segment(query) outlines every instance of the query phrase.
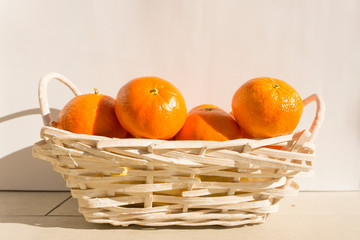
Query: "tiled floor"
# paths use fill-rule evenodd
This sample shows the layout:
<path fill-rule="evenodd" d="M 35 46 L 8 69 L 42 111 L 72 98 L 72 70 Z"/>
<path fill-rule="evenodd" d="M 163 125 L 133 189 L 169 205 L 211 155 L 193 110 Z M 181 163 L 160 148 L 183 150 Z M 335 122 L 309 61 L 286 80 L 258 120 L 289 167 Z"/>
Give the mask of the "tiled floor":
<path fill-rule="evenodd" d="M 110 225 L 94 224 L 86 222 L 82 216 L 78 213 L 76 200 L 72 199 L 69 192 L 0 192 L 0 240 L 22 239 L 21 240 L 35 239 L 39 240 L 44 239 L 88 239 L 160 239 L 169 239 L 173 240 L 182 239 L 204 239 L 208 240 L 231 239 L 274 239 L 278 240 L 287 239 L 294 240 L 331 239 L 360 240 L 360 191 L 353 192 L 300 192 L 299 197 L 288 197 L 281 202 L 280 211 L 271 215 L 264 224 L 251 226 L 227 228 L 223 227 L 200 227 L 196 228 L 184 227 L 168 227 L 154 228 L 137 226 L 123 227 L 114 227 Z"/>

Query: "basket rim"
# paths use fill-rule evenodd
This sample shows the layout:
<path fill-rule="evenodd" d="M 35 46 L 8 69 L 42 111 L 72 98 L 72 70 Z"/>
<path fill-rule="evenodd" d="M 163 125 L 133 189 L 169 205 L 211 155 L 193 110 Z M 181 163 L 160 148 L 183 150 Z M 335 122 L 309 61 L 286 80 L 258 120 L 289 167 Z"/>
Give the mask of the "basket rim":
<path fill-rule="evenodd" d="M 185 149 L 187 145 L 190 148 L 198 148 L 202 147 L 206 150 L 236 147 L 242 146 L 251 149 L 260 148 L 264 146 L 275 145 L 286 142 L 298 140 L 302 135 L 306 134 L 308 140 L 312 135 L 309 130 L 305 129 L 301 131 L 294 132 L 290 134 L 267 138 L 252 138 L 254 139 L 244 138 L 222 141 L 200 140 L 187 140 L 165 139 L 167 140 L 144 138 L 113 138 L 104 136 L 75 133 L 52 126 L 41 126 L 40 138 L 45 139 L 44 133 L 49 132 L 55 136 L 60 137 L 60 139 L 78 139 L 96 141 L 97 143 L 96 148 L 101 149 L 110 147 L 129 146 L 131 145 L 141 147 L 149 147 L 150 153 L 152 149 L 156 150 L 165 149 L 173 149 L 177 147 L 177 144 L 185 146 L 181 147 Z M 315 147 L 314 142 L 306 141 L 306 146 L 312 149 Z M 283 150 L 277 149 L 275 149 L 281 151 Z"/>
<path fill-rule="evenodd" d="M 265 167 L 271 167 L 281 169 L 289 169 L 303 171 L 311 171 L 312 165 L 304 164 L 299 164 L 266 157 L 268 154 L 276 158 L 297 159 L 303 163 L 310 162 L 315 159 L 314 144 L 307 141 L 311 135 L 308 130 L 303 131 L 302 134 L 292 134 L 275 138 L 258 140 L 248 139 L 244 139 L 232 140 L 228 142 L 216 142 L 200 141 L 197 145 L 192 141 L 162 141 L 150 139 L 120 139 L 89 135 L 77 134 L 52 127 L 46 126 L 42 128 L 42 136 L 43 140 L 34 145 L 34 150 L 39 149 L 50 140 L 56 142 L 56 149 L 61 152 L 70 152 L 67 154 L 79 154 L 73 147 L 78 148 L 82 151 L 97 151 L 101 154 L 108 152 L 123 154 L 126 152 L 130 157 L 136 155 L 134 158 L 145 162 L 154 161 L 161 162 L 165 164 L 172 164 L 185 166 L 200 167 L 206 165 L 212 166 L 235 167 L 238 161 L 245 163 L 249 161 Z M 276 145 L 281 146 L 280 149 L 272 149 L 267 146 Z M 166 157 L 157 154 L 163 151 L 166 151 Z M 299 152 L 299 148 L 303 148 L 304 152 Z M 136 153 L 130 151 L 136 149 Z"/>

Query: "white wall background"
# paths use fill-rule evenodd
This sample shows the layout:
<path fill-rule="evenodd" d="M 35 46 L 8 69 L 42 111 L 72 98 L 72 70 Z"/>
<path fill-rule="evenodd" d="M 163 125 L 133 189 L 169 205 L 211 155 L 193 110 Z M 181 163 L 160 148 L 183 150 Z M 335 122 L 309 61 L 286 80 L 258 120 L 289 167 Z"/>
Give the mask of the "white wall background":
<path fill-rule="evenodd" d="M 146 75 L 155 75 L 165 78 L 177 86 L 186 98 L 188 109 L 203 103 L 213 103 L 229 111 L 233 93 L 246 80 L 260 76 L 270 76 L 285 80 L 296 88 L 303 98 L 315 92 L 322 96 L 327 106 L 326 119 L 316 141 L 318 158 L 315 162 L 315 177 L 298 180 L 304 190 L 352 190 L 360 188 L 360 92 L 360 1 L 354 0 L 255 0 L 130 0 L 126 1 L 46 0 L 0 0 L 0 189 L 35 190 L 61 190 L 66 188 L 60 175 L 52 171 L 50 164 L 31 157 L 31 145 L 40 139 L 39 134 L 42 123 L 38 105 L 37 88 L 39 79 L 48 72 L 58 72 L 70 78 L 84 94 L 96 87 L 104 94 L 115 96 L 119 88 L 130 79 Z M 55 115 L 72 96 L 71 92 L 54 80 L 49 87 L 50 103 Z M 305 111 L 300 127 L 307 127 L 313 118 L 314 106 L 309 106 Z"/>

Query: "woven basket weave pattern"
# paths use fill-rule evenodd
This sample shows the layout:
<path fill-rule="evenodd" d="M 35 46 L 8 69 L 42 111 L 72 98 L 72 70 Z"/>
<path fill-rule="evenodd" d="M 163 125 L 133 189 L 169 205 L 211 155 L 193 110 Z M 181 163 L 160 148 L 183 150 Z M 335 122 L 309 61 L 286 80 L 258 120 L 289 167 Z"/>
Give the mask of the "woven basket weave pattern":
<path fill-rule="evenodd" d="M 195 226 L 214 225 L 233 226 L 263 222 L 269 214 L 278 210 L 280 200 L 287 195 L 295 195 L 300 187 L 292 180 L 295 176 L 311 174 L 313 162 L 315 158 L 313 139 L 322 120 L 323 108 L 316 95 L 304 100 L 304 105 L 317 99 L 318 111 L 311 128 L 298 133 L 267 139 L 240 139 L 222 142 L 202 141 L 171 141 L 148 139 L 112 139 L 104 137 L 76 134 L 48 126 L 52 120 L 48 110 L 47 97 L 44 93 L 48 81 L 53 78 L 61 81 L 71 88 L 76 95 L 81 94 L 66 78 L 58 74 L 48 74 L 41 80 L 39 88 L 39 98 L 45 125 L 41 131 L 42 140 L 34 144 L 33 156 L 51 163 L 54 170 L 62 175 L 71 191 L 72 197 L 78 199 L 79 210 L 88 222 L 127 226 L 131 224 L 150 226 L 161 226 L 180 225 Z"/>

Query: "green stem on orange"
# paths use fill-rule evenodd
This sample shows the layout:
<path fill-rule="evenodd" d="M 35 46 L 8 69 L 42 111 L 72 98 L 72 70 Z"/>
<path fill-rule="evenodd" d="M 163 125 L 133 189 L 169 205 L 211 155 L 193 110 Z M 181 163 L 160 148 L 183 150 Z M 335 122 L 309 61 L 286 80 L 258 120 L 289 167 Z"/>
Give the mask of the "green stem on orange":
<path fill-rule="evenodd" d="M 94 92 L 95 94 L 99 94 L 99 92 L 97 88 L 94 88 Z"/>
<path fill-rule="evenodd" d="M 150 90 L 150 94 L 153 95 L 158 95 L 158 89 L 154 88 Z"/>
<path fill-rule="evenodd" d="M 278 84 L 273 84 L 273 88 L 278 89 L 280 88 Z"/>

